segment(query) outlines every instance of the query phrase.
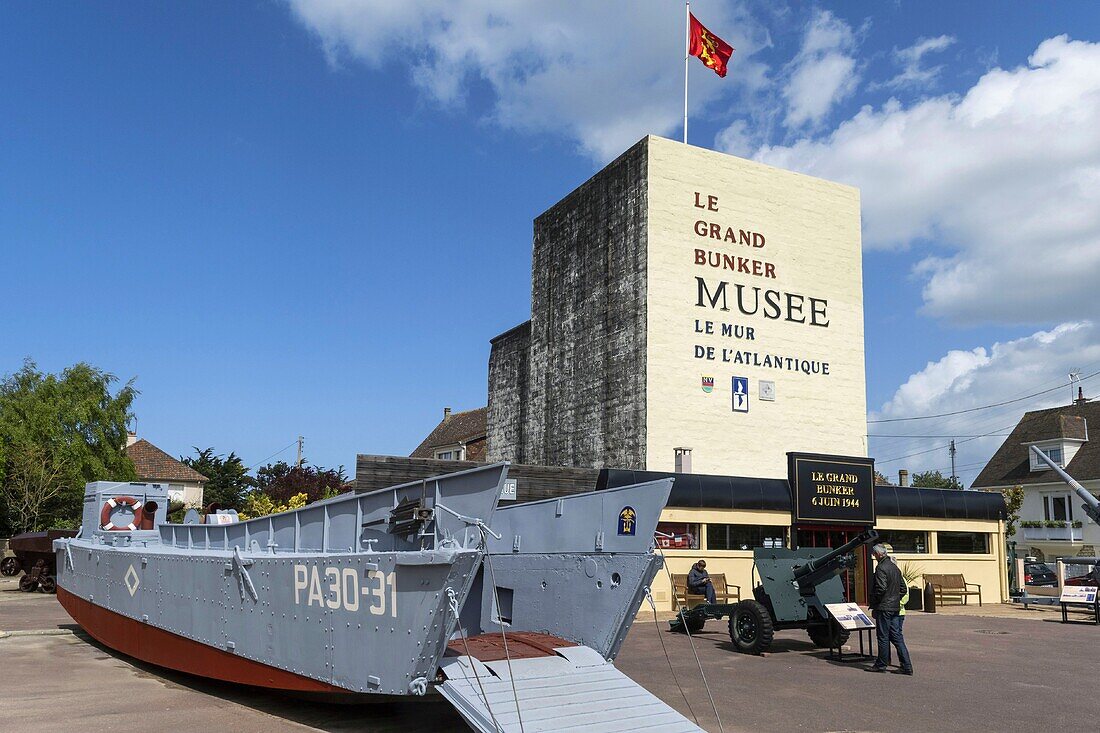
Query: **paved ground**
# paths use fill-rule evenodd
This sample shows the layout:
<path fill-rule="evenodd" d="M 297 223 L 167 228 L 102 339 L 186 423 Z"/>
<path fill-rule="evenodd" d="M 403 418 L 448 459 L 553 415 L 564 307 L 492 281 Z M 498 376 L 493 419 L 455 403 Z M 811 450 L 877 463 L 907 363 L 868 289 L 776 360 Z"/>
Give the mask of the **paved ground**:
<path fill-rule="evenodd" d="M 917 671 L 916 677 L 866 674 L 860 665 L 838 664 L 810 645 L 801 631 L 779 632 L 772 655 L 750 658 L 731 651 L 722 624 L 712 621 L 694 643 L 727 731 L 972 731 L 1081 729 L 1080 720 L 1094 717 L 1086 700 L 1100 629 L 1089 625 L 1061 625 L 1058 614 L 988 604 L 983 610 L 951 608 L 947 613 L 910 615 L 905 627 Z M 53 596 L 20 593 L 9 579 L 0 580 L 0 630 L 11 634 L 0 640 L 0 729 L 26 732 L 151 730 L 159 732 L 230 729 L 237 733 L 293 731 L 464 731 L 463 723 L 443 702 L 424 702 L 396 705 L 335 706 L 302 701 L 192 678 L 136 663 L 99 646 L 78 632 Z M 650 615 L 643 615 L 630 634 L 617 663 L 621 669 L 687 715 L 691 713 L 676 684 L 683 686 L 703 728 L 718 731 L 687 637 L 659 632 Z M 662 639 L 671 659 L 672 672 L 662 650 Z"/>

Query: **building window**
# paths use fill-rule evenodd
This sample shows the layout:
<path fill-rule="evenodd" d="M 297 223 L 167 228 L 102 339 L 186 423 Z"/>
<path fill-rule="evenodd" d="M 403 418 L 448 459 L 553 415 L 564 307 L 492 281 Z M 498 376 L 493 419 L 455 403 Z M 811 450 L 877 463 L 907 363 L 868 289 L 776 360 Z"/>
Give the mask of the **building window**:
<path fill-rule="evenodd" d="M 656 531 L 657 545 L 663 549 L 686 549 L 695 550 L 699 549 L 699 524 L 670 522 L 659 522 Z"/>
<path fill-rule="evenodd" d="M 1045 512 L 1046 518 L 1058 521 L 1073 521 L 1072 501 L 1068 495 L 1055 495 L 1048 497 L 1044 497 L 1044 501 L 1049 500 L 1049 511 Z"/>
<path fill-rule="evenodd" d="M 929 553 L 928 533 L 921 531 L 880 530 L 878 542 L 891 545 L 894 552 L 909 553 Z"/>
<path fill-rule="evenodd" d="M 458 448 L 452 448 L 436 451 L 435 458 L 441 460 L 464 460 L 464 449 L 460 447 Z"/>
<path fill-rule="evenodd" d="M 970 532 L 948 532 L 940 531 L 938 535 L 938 552 L 945 554 L 987 554 L 989 550 L 989 537 L 988 533 Z"/>
<path fill-rule="evenodd" d="M 1036 446 L 1044 453 L 1055 463 L 1061 467 L 1065 467 L 1063 446 L 1060 444 L 1051 444 L 1049 445 L 1040 445 Z M 1029 450 L 1030 462 L 1032 471 L 1044 471 L 1049 470 L 1047 464 L 1040 459 L 1034 452 Z"/>
<path fill-rule="evenodd" d="M 750 550 L 756 548 L 782 548 L 786 546 L 786 527 L 782 526 L 738 525 L 730 524 L 707 524 L 707 530 L 708 550 Z"/>

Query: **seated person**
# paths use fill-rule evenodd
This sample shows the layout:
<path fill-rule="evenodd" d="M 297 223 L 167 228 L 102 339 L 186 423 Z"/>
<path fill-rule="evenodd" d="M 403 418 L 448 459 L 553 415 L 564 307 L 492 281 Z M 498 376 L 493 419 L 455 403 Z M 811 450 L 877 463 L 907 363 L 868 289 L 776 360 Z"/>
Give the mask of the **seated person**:
<path fill-rule="evenodd" d="M 714 604 L 716 601 L 716 594 L 708 572 L 706 570 L 706 564 L 705 560 L 700 560 L 694 564 L 688 574 L 687 585 L 689 592 L 693 594 L 705 596 L 707 603 Z"/>

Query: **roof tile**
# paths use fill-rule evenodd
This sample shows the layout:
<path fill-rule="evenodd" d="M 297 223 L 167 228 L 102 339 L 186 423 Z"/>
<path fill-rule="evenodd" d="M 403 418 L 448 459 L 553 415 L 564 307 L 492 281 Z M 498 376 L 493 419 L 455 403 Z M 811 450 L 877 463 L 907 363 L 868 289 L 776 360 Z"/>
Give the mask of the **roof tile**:
<path fill-rule="evenodd" d="M 205 482 L 210 480 L 205 476 L 177 460 L 145 439 L 141 439 L 126 448 L 126 454 L 133 462 L 139 478 L 145 481 L 174 481 Z"/>
<path fill-rule="evenodd" d="M 434 448 L 453 445 L 459 443 L 467 443 L 477 439 L 485 438 L 487 431 L 487 407 L 452 414 L 440 422 L 435 428 L 410 455 L 409 457 L 434 458 Z"/>
<path fill-rule="evenodd" d="M 1061 482 L 1053 470 L 1031 472 L 1028 444 L 1057 439 L 1087 440 L 1087 428 L 1090 423 L 1095 430 L 1100 424 L 1100 401 L 1096 401 L 1028 412 L 1022 418 L 974 481 L 973 488 L 980 488 Z M 1100 439 L 1083 443 L 1065 469 L 1078 481 L 1100 479 Z"/>

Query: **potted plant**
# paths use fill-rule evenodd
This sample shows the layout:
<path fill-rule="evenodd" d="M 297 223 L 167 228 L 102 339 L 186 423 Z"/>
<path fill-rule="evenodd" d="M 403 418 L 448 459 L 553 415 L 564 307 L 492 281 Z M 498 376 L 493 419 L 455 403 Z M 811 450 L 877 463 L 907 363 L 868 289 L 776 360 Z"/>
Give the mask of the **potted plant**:
<path fill-rule="evenodd" d="M 906 610 L 923 610 L 923 593 L 920 587 L 916 584 L 918 579 L 923 575 L 923 568 L 911 562 L 905 562 L 899 568 L 906 584 L 909 589 L 909 599 L 905 606 Z"/>

